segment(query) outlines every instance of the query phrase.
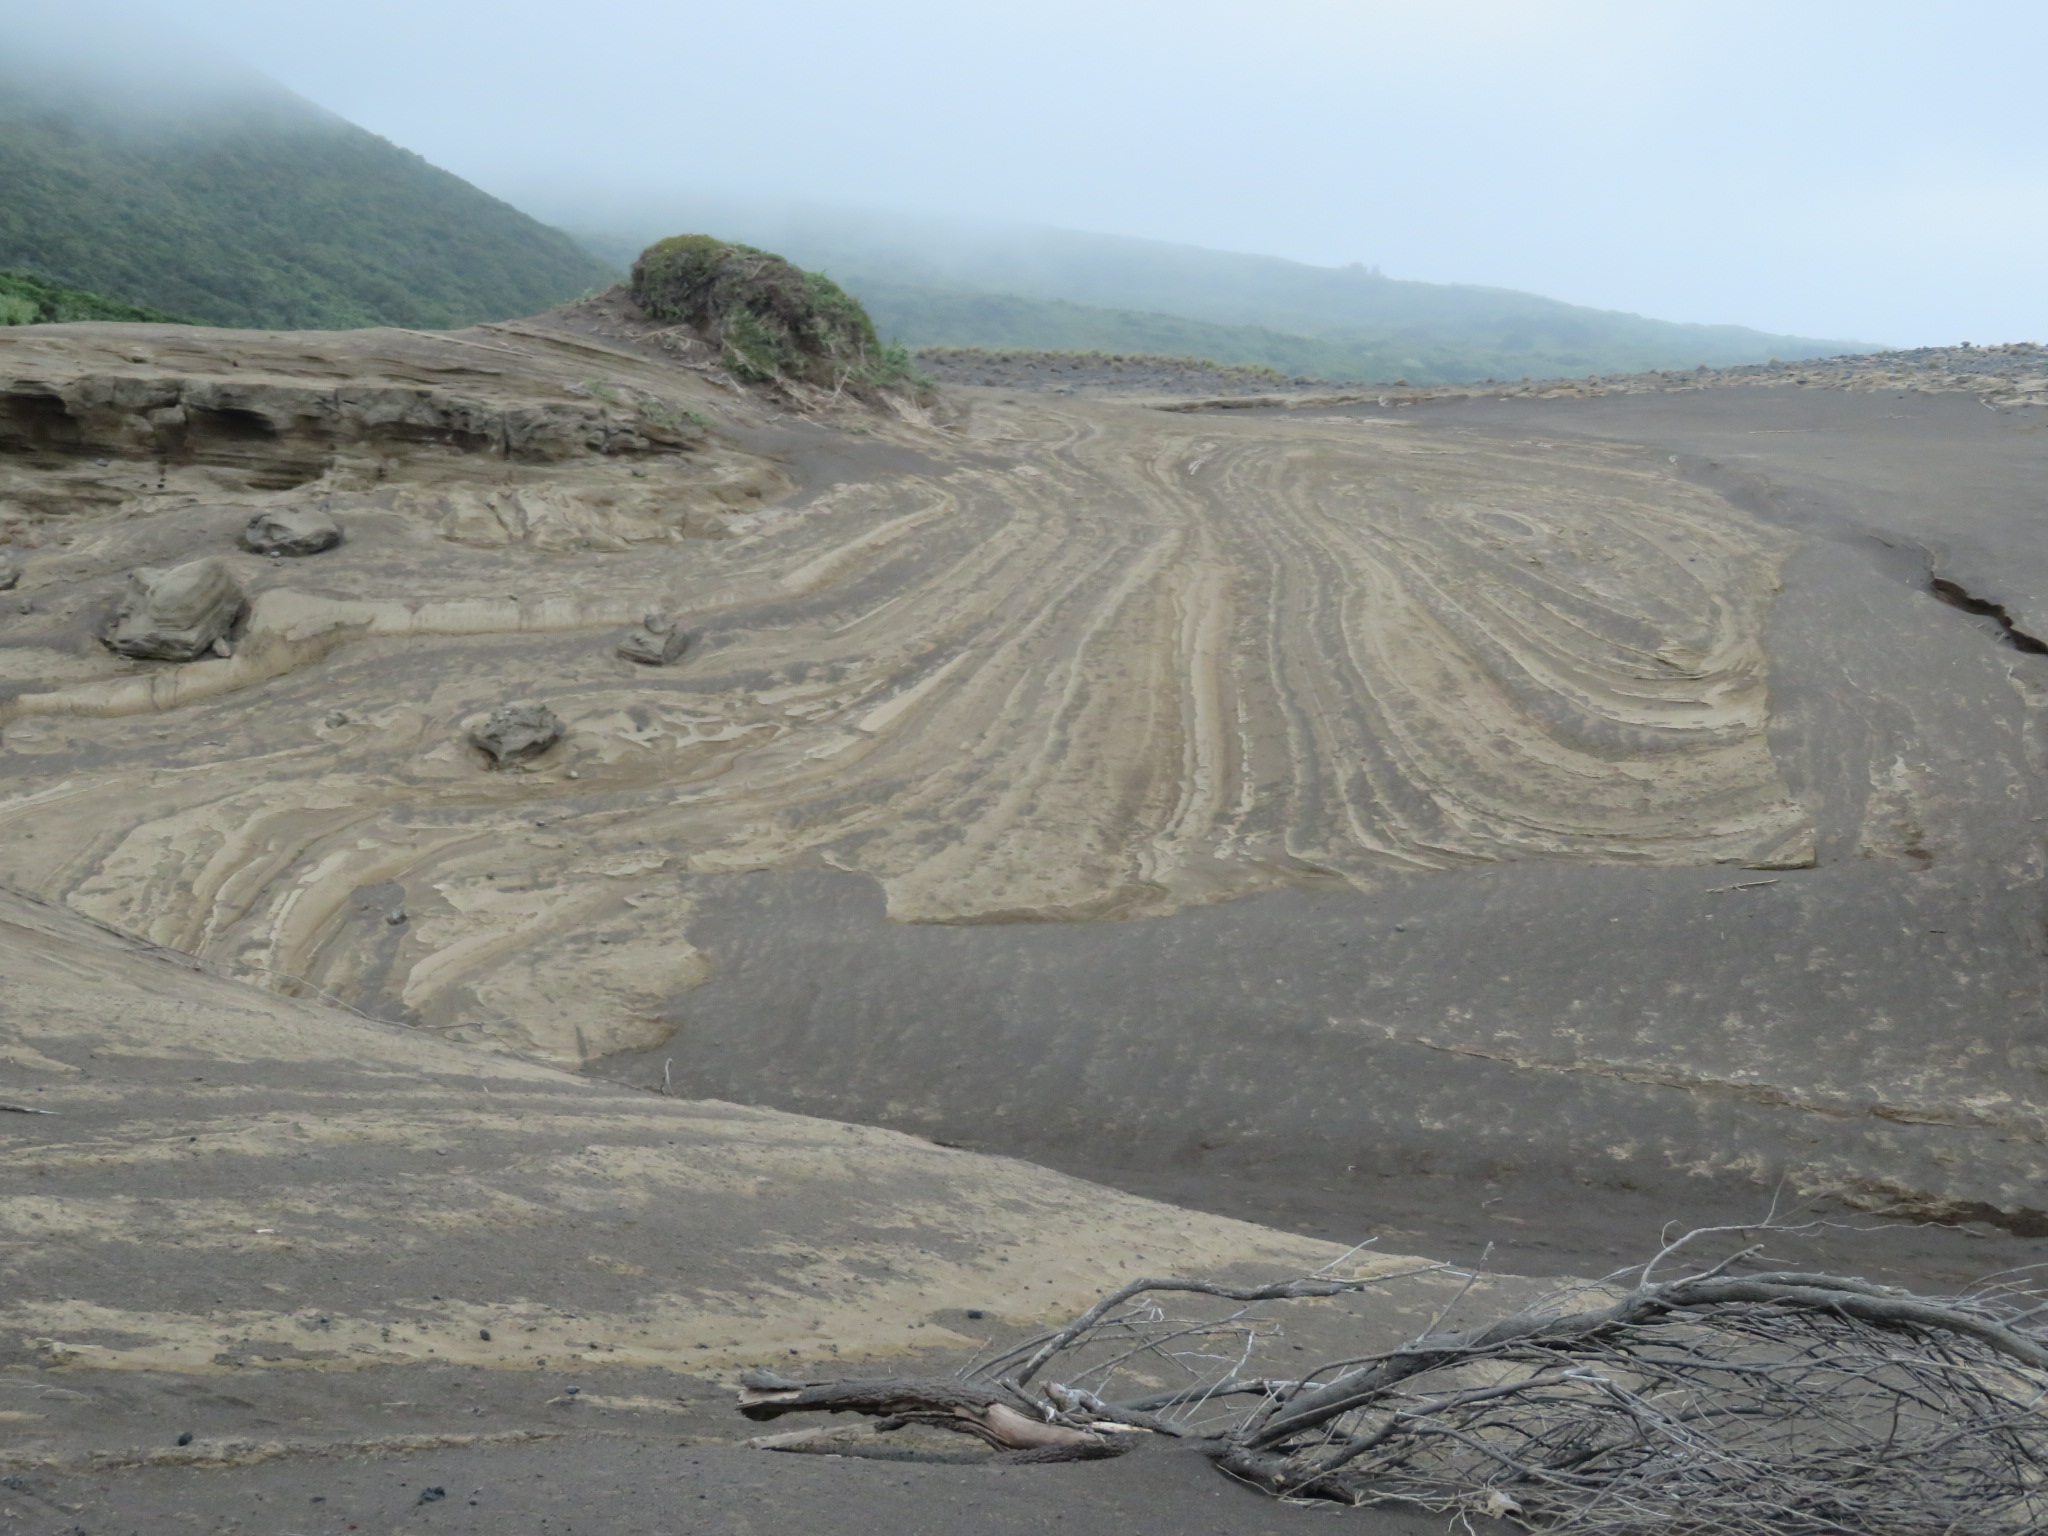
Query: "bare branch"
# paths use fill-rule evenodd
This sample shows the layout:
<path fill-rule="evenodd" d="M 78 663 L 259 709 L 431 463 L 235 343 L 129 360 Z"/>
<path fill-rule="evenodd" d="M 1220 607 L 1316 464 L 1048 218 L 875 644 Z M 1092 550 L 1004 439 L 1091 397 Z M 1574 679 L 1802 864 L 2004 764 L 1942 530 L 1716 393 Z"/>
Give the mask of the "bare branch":
<path fill-rule="evenodd" d="M 2009 1274 L 1958 1297 L 1927 1297 L 1849 1277 L 1792 1270 L 1735 1274 L 1760 1251 L 1750 1246 L 1677 1279 L 1645 1279 L 1629 1290 L 1572 1285 L 1476 1327 L 1442 1328 L 1474 1291 L 1471 1276 L 1409 1341 L 1279 1375 L 1256 1370 L 1281 1343 L 1277 1314 L 1251 1311 L 1261 1303 L 1313 1303 L 1448 1266 L 1343 1282 L 1319 1275 L 1258 1286 L 1145 1278 L 1116 1289 L 1063 1328 L 1013 1348 L 995 1362 L 1022 1362 L 1010 1379 L 801 1383 L 777 1376 L 748 1377 L 748 1415 L 851 1411 L 973 1434 L 1011 1461 L 1114 1455 L 1147 1433 L 1190 1439 L 1226 1474 L 1281 1498 L 1412 1504 L 1595 1536 L 2008 1536 L 2048 1528 L 2048 1333 L 2037 1321 L 2048 1299 Z M 1175 1307 L 1173 1316 L 1153 1298 L 1167 1292 L 1231 1302 L 1232 1308 Z M 1667 1243 L 1636 1275 L 1652 1276 L 1701 1231 Z M 1030 1396 L 1030 1382 L 1056 1361 L 1065 1382 Z M 1161 1368 L 1195 1378 L 1161 1391 Z"/>
<path fill-rule="evenodd" d="M 1260 1286 L 1232 1286 L 1215 1282 L 1170 1277 L 1137 1279 L 1114 1291 L 1044 1343 L 1009 1381 L 1016 1387 L 1025 1387 L 1053 1356 L 1086 1334 L 1119 1306 L 1141 1294 L 1153 1292 L 1174 1292 L 1206 1295 L 1242 1302 L 1323 1298 L 1359 1292 L 1397 1279 L 1441 1271 L 1448 1266 L 1431 1265 L 1413 1270 L 1352 1280 L 1299 1279 Z"/>

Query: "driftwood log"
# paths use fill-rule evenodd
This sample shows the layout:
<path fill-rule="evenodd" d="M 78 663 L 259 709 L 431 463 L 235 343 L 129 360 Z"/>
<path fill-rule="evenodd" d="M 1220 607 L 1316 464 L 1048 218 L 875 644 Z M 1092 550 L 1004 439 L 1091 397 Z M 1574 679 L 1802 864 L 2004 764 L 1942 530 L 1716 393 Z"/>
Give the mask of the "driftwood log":
<path fill-rule="evenodd" d="M 1121 1425 L 1081 1428 L 1044 1416 L 1019 1394 L 945 1379 L 867 1380 L 803 1383 L 760 1370 L 742 1375 L 741 1412 L 753 1420 L 769 1420 L 791 1412 L 853 1412 L 871 1416 L 890 1429 L 916 1423 L 976 1436 L 1008 1462 L 1085 1460 L 1121 1454 L 1129 1446 L 1121 1437 L 1101 1432 Z"/>
<path fill-rule="evenodd" d="M 741 1411 L 756 1420 L 810 1412 L 867 1414 L 881 1430 L 916 1422 L 974 1436 L 1012 1462 L 1115 1456 L 1155 1436 L 1192 1441 L 1227 1475 L 1278 1497 L 1356 1503 L 1397 1502 L 1603 1536 L 1802 1536 L 1850 1532 L 1886 1536 L 2003 1536 L 2048 1529 L 2048 1298 L 2018 1284 L 1987 1284 L 1959 1297 L 1929 1298 L 1843 1276 L 1743 1266 L 1760 1262 L 1753 1247 L 1700 1271 L 1658 1280 L 1655 1272 L 1700 1234 L 1688 1234 L 1629 1277 L 1569 1288 L 1513 1315 L 1454 1329 L 1437 1325 L 1401 1345 L 1324 1363 L 1290 1380 L 1243 1372 L 1242 1364 L 1279 1326 L 1268 1306 L 1354 1293 L 1446 1267 L 1353 1279 L 1312 1276 L 1258 1287 L 1153 1277 L 1121 1286 L 1071 1323 L 951 1378 L 805 1382 L 761 1372 L 745 1377 Z M 1189 1379 L 1178 1387 L 1119 1396 L 1118 1384 L 1177 1363 Z M 1166 1309 L 1195 1297 L 1233 1303 L 1221 1316 L 1171 1317 Z M 1218 1365 L 1217 1336 L 1241 1337 L 1238 1366 Z"/>

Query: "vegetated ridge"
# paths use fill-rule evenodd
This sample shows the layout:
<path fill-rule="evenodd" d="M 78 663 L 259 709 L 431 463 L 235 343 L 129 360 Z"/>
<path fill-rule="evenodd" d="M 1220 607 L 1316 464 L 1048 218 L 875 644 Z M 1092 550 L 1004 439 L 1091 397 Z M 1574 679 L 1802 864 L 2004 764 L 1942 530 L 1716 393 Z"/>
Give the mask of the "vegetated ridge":
<path fill-rule="evenodd" d="M 28 273 L 0 271 L 0 325 L 13 325 L 83 321 L 116 321 L 169 323 L 185 323 L 179 317 L 146 307 L 121 303 L 86 290 L 58 286 L 41 281 Z"/>
<path fill-rule="evenodd" d="M 0 65 L 0 268 L 24 270 L 51 285 L 89 289 L 124 303 L 215 325 L 264 328 L 448 327 L 531 314 L 612 280 L 615 274 L 569 238 L 422 159 L 259 78 L 218 97 L 135 108 L 93 83 L 32 81 Z"/>
<path fill-rule="evenodd" d="M 1331 267 L 1141 239 L 1014 225 L 975 225 L 837 209 L 788 209 L 730 199 L 694 198 L 686 206 L 583 208 L 537 193 L 527 200 L 570 228 L 599 254 L 621 263 L 662 228 L 694 227 L 779 250 L 803 266 L 827 271 L 866 305 L 885 337 L 915 348 L 938 346 L 1186 355 L 1344 381 L 1407 379 L 1419 384 L 1722 366 L 1872 350 L 1869 343 L 1778 335 L 1738 326 L 1684 324 L 1580 306 L 1508 289 L 1393 279 L 1362 265 Z"/>
<path fill-rule="evenodd" d="M 1266 366 L 1217 363 L 1199 356 L 1040 350 L 930 347 L 910 355 L 916 366 L 938 383 L 1109 395 L 1259 395 L 1333 389 L 1331 381 L 1283 374 Z"/>
<path fill-rule="evenodd" d="M 907 351 L 881 344 L 874 323 L 861 304 L 823 274 L 804 271 L 774 253 L 694 234 L 670 237 L 651 246 L 632 262 L 631 299 L 651 319 L 689 325 L 718 350 L 722 361 L 737 376 L 750 382 L 800 383 L 871 398 L 890 387 L 911 385 L 913 375 Z"/>

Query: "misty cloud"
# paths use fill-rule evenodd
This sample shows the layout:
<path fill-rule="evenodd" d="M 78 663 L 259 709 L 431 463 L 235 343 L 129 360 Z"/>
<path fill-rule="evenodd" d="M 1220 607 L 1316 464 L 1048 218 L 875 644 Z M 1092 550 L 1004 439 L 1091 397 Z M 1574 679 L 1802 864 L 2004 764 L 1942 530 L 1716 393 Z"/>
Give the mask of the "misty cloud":
<path fill-rule="evenodd" d="M 1497 284 L 1654 316 L 1910 343 L 2048 334 L 2035 209 L 2048 203 L 2048 153 L 2038 129 L 2040 65 L 2048 58 L 2048 10 L 2024 0 L 1945 8 L 1894 0 L 1721 0 L 1627 5 L 1600 0 L 1280 0 L 1253 9 L 1212 0 L 1059 0 L 972 8 L 930 0 L 760 0 L 745 6 L 653 0 L 501 0 L 354 0 L 346 6 L 278 6 L 274 0 L 155 0 L 155 15 L 204 40 L 213 58 L 165 49 L 145 25 L 93 8 L 0 2 L 13 44 L 118 67 L 147 90 L 223 82 L 242 57 L 299 92 L 517 202 L 585 225 L 621 202 L 686 207 L 696 198 L 806 201 L 1131 234 L 1337 265 L 1360 260 L 1404 277 Z M 1969 212 L 1944 187 L 2009 188 Z"/>

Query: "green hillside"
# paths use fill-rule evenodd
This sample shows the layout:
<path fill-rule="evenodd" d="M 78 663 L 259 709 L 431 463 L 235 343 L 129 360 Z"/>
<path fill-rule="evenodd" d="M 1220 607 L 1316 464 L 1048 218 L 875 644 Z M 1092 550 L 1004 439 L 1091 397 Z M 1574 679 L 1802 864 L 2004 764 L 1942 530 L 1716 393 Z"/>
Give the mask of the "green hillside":
<path fill-rule="evenodd" d="M 167 323 L 184 323 L 177 317 L 150 308 L 119 303 L 92 292 L 49 284 L 24 273 L 0 271 L 0 326 L 78 321 L 121 321 Z"/>
<path fill-rule="evenodd" d="M 415 156 L 273 86 L 238 91 L 233 97 L 138 114 L 72 85 L 61 92 L 15 78 L 0 67 L 0 267 L 207 324 L 272 328 L 447 327 L 530 314 L 612 280 L 615 274 L 569 238 Z"/>
<path fill-rule="evenodd" d="M 905 344 L 1188 353 L 1346 381 L 1408 377 L 1417 383 L 1720 366 L 1871 350 L 1866 343 L 1771 334 L 1739 326 L 1683 324 L 1579 306 L 1513 290 L 1393 279 L 1361 266 L 1319 267 L 1283 259 L 1122 237 L 1023 226 L 976 225 L 830 209 L 778 207 L 724 197 L 583 207 L 561 194 L 528 199 L 571 228 L 609 232 L 583 237 L 593 250 L 615 258 L 657 229 L 697 228 L 778 250 L 806 267 L 825 270 L 866 304 L 886 335 Z"/>

